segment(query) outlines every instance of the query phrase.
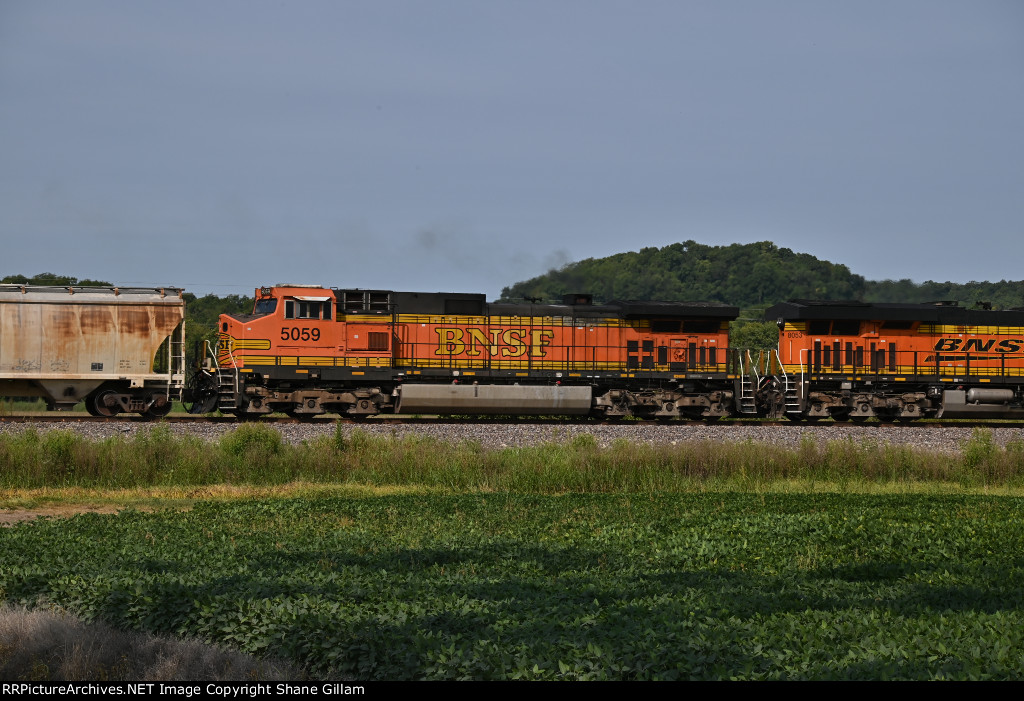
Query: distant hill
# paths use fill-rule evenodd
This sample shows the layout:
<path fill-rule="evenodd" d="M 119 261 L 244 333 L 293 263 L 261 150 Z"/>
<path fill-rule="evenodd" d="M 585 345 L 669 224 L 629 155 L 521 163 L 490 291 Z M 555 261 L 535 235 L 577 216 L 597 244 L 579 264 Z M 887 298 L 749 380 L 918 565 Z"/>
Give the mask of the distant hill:
<path fill-rule="evenodd" d="M 908 279 L 896 281 L 871 281 L 850 272 L 847 266 L 826 261 L 766 242 L 712 246 L 687 241 L 660 248 L 648 248 L 597 259 L 589 258 L 502 289 L 501 301 L 512 301 L 533 298 L 558 301 L 566 293 L 590 292 L 598 302 L 619 299 L 652 299 L 694 301 L 719 301 L 746 309 L 761 308 L 792 298 L 871 301 L 876 302 L 923 302 L 939 300 L 955 300 L 966 306 L 985 301 L 997 308 L 1024 306 L 1024 281 L 952 283 L 928 282 L 917 284 Z"/>
<path fill-rule="evenodd" d="M 864 296 L 866 281 L 843 265 L 837 265 L 766 242 L 712 246 L 687 241 L 660 248 L 648 248 L 597 259 L 591 258 L 570 264 L 546 274 L 503 289 L 501 299 L 508 301 L 530 297 L 558 300 L 566 293 L 589 292 L 602 301 L 617 299 L 653 299 L 695 301 L 717 301 L 743 307 L 763 306 L 790 298 L 854 299 Z"/>

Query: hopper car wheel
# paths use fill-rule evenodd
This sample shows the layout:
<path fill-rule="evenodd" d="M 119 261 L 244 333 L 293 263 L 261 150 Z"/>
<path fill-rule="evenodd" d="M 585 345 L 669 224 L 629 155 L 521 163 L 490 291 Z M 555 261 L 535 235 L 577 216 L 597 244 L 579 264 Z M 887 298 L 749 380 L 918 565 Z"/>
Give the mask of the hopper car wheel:
<path fill-rule="evenodd" d="M 106 417 L 112 417 L 119 413 L 120 407 L 116 402 L 109 406 L 105 403 L 106 398 L 116 396 L 115 392 L 108 390 L 109 391 L 100 392 L 94 395 L 86 402 L 89 413 L 95 416 Z"/>
<path fill-rule="evenodd" d="M 156 419 L 164 417 L 169 413 L 172 407 L 172 403 L 162 394 L 151 395 L 153 403 L 142 415 L 148 419 Z M 163 403 L 157 403 L 162 399 Z"/>
<path fill-rule="evenodd" d="M 837 422 L 847 422 L 851 419 L 849 412 L 848 411 L 844 412 L 835 412 L 831 414 L 832 419 Z"/>

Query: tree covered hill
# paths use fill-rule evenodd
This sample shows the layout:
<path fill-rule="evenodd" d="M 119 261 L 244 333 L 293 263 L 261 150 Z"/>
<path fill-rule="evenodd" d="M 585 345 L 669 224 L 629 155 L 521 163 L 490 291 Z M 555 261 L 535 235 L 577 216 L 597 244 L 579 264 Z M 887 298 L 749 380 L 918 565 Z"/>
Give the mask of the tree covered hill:
<path fill-rule="evenodd" d="M 530 297 L 553 301 L 568 293 L 593 293 L 597 302 L 618 299 L 651 299 L 693 301 L 718 301 L 748 309 L 765 307 L 792 298 L 846 300 L 859 300 L 873 302 L 926 302 L 940 300 L 955 300 L 968 307 L 984 300 L 997 308 L 1024 306 L 1024 281 L 976 282 L 960 283 L 927 281 L 918 285 L 909 279 L 872 281 L 851 272 L 845 265 L 836 264 L 766 242 L 712 246 L 687 241 L 660 248 L 648 248 L 597 259 L 589 258 L 503 288 L 501 301 L 515 301 Z"/>
<path fill-rule="evenodd" d="M 503 289 L 502 300 L 510 301 L 530 297 L 554 300 L 567 293 L 588 292 L 603 301 L 615 299 L 645 299 L 717 301 L 743 307 L 763 306 L 791 298 L 853 299 L 863 297 L 866 281 L 862 276 L 852 274 L 846 266 L 837 265 L 766 242 L 712 246 L 687 241 L 660 248 L 648 248 L 597 259 L 589 258 Z"/>

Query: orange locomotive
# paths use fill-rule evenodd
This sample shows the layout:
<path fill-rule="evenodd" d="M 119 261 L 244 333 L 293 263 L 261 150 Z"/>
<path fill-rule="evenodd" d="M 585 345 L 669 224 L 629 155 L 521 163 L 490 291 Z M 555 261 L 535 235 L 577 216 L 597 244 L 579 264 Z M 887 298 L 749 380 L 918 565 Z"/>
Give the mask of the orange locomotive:
<path fill-rule="evenodd" d="M 738 315 L 738 308 L 712 303 L 654 302 L 612 302 L 596 306 L 588 295 L 567 295 L 562 304 L 489 304 L 481 294 L 404 292 L 324 288 L 318 286 L 280 285 L 257 289 L 253 315 L 220 317 L 220 339 L 214 360 L 201 375 L 194 410 L 256 415 L 280 410 L 302 418 L 328 413 L 362 416 L 384 412 L 484 414 L 579 414 L 717 418 L 734 413 L 740 379 L 735 354 L 728 349 L 728 323 Z"/>
<path fill-rule="evenodd" d="M 1024 310 L 965 309 L 948 302 L 929 304 L 880 304 L 795 300 L 768 308 L 766 318 L 777 320 L 780 330 L 779 349 L 774 361 L 774 374 L 761 383 L 757 401 L 766 415 L 813 420 L 830 416 L 838 420 L 876 418 L 884 421 L 914 419 L 926 416 L 947 417 L 1010 418 L 1024 416 Z"/>

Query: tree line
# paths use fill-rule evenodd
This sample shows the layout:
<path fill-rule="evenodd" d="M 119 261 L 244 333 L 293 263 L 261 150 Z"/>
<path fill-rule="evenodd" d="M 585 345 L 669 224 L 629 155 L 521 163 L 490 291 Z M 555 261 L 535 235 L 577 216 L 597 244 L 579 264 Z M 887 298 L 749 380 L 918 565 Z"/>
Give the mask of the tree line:
<path fill-rule="evenodd" d="M 956 301 L 965 306 L 987 305 L 995 309 L 1024 308 L 1024 281 L 976 282 L 961 283 L 928 281 L 918 284 L 909 279 L 872 281 L 851 272 L 847 266 L 829 262 L 767 242 L 710 247 L 691 240 L 659 248 L 651 247 L 601 258 L 588 258 L 504 288 L 499 301 L 514 302 L 529 299 L 560 301 L 565 294 L 592 293 L 596 302 L 622 300 L 715 301 L 741 307 L 740 318 L 732 325 L 731 342 L 735 347 L 770 348 L 777 344 L 777 330 L 773 322 L 763 320 L 764 310 L 775 303 L 791 299 L 854 300 L 869 302 L 907 302 Z M 217 296 L 210 293 L 200 298 L 186 291 L 186 340 L 216 343 L 219 313 L 250 314 L 254 299 L 240 295 Z M 1 279 L 3 283 L 50 285 L 109 286 L 109 282 L 45 273 L 33 276 L 10 275 Z"/>

